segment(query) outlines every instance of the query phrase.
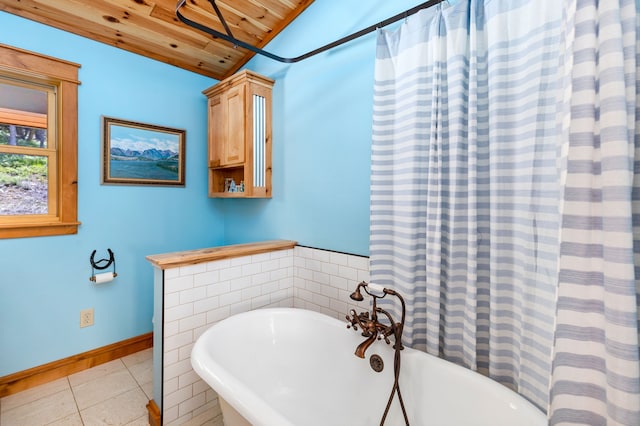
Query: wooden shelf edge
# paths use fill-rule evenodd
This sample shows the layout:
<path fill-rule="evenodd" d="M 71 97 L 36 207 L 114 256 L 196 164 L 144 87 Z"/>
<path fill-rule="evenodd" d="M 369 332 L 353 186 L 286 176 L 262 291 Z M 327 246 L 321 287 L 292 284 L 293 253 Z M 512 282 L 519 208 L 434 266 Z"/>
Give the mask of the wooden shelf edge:
<path fill-rule="evenodd" d="M 209 165 L 209 169 L 214 170 L 220 170 L 222 171 L 230 169 L 238 169 L 243 168 L 245 167 L 245 163 L 233 163 L 235 164 L 216 165 L 218 166 Z"/>
<path fill-rule="evenodd" d="M 178 267 L 225 259 L 257 254 L 274 251 L 290 249 L 296 246 L 297 242 L 289 240 L 272 240 L 268 241 L 239 244 L 171 253 L 159 254 L 146 256 L 146 259 L 155 266 L 163 270 Z"/>
<path fill-rule="evenodd" d="M 245 195 L 249 192 L 239 193 L 219 192 L 209 193 L 209 198 L 213 198 L 236 199 L 269 199 L 273 197 L 270 195 Z"/>

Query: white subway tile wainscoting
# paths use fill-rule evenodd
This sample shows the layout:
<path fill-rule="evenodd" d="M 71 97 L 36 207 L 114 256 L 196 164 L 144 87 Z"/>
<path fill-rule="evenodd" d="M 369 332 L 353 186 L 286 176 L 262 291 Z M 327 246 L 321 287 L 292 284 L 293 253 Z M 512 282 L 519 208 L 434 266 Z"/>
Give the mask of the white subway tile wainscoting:
<path fill-rule="evenodd" d="M 164 425 L 222 425 L 222 417 L 216 393 L 191 369 L 190 354 L 194 343 L 203 332 L 217 322 L 232 315 L 250 310 L 269 307 L 292 307 L 308 309 L 343 319 L 350 309 L 367 307 L 354 302 L 348 297 L 359 282 L 369 280 L 369 258 L 300 246 L 291 248 L 164 269 L 159 274 L 156 266 L 156 293 L 156 308 L 154 312 L 156 333 L 162 333 L 160 326 L 164 326 L 164 340 L 158 345 L 154 339 L 155 350 L 162 346 L 162 352 L 155 355 L 154 363 L 158 365 L 154 377 L 162 383 L 162 389 L 154 389 L 155 401 L 161 409 Z M 157 398 L 161 391 L 162 401 Z"/>

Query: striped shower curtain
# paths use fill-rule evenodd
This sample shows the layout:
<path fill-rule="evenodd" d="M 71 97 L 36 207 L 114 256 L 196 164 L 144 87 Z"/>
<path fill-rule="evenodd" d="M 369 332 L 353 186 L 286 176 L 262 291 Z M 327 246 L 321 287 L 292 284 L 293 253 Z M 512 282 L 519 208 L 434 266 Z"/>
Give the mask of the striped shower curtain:
<path fill-rule="evenodd" d="M 634 0 L 483 0 L 462 0 L 453 6 L 443 4 L 419 12 L 394 31 L 379 31 L 375 74 L 371 185 L 371 281 L 397 289 L 407 298 L 408 314 L 405 343 L 483 373 L 517 391 L 549 414 L 551 424 L 607 424 L 640 425 L 640 376 L 638 355 L 640 250 L 640 232 L 633 232 L 640 216 L 640 154 L 635 154 L 636 124 L 636 6 Z"/>

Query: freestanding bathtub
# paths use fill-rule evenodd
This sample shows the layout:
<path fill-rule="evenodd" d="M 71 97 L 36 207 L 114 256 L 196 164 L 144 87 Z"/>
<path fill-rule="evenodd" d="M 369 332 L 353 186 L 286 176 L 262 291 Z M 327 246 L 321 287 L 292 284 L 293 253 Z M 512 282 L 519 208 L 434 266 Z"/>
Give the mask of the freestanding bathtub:
<path fill-rule="evenodd" d="M 367 426 L 380 424 L 393 384 L 393 348 L 378 340 L 367 350 L 365 359 L 355 357 L 354 350 L 364 339 L 359 333 L 346 328 L 346 323 L 316 312 L 290 308 L 256 310 L 232 316 L 214 325 L 197 340 L 191 355 L 192 368 L 219 394 L 226 426 L 234 424 L 276 426 Z M 547 424 L 544 414 L 523 398 L 501 385 L 481 375 L 420 351 L 407 348 L 401 352 L 400 388 L 411 426 L 460 426 L 482 425 L 493 426 L 542 426 Z M 384 425 L 405 425 L 396 396 Z M 377 373 L 371 368 L 369 360 L 372 354 L 381 355 L 385 368 Z"/>

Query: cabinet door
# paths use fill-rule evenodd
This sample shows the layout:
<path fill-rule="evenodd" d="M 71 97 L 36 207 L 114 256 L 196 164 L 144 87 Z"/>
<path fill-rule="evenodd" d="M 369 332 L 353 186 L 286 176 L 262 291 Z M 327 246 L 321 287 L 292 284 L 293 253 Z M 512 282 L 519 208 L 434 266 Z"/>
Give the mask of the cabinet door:
<path fill-rule="evenodd" d="M 223 156 L 223 141 L 225 140 L 227 133 L 227 127 L 224 108 L 225 105 L 222 98 L 222 94 L 209 98 L 209 122 L 208 141 L 209 163 L 209 167 L 218 167 L 222 165 L 224 161 Z"/>
<path fill-rule="evenodd" d="M 245 99 L 245 85 L 243 84 L 229 90 L 224 96 L 226 109 L 226 141 L 223 147 L 223 165 L 243 163 L 245 159 L 246 110 Z"/>

